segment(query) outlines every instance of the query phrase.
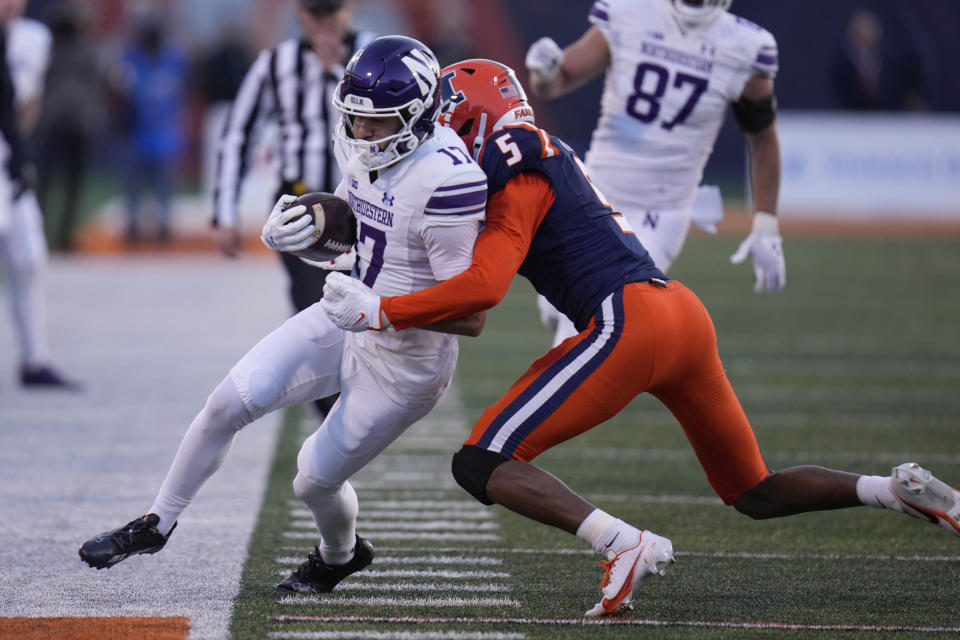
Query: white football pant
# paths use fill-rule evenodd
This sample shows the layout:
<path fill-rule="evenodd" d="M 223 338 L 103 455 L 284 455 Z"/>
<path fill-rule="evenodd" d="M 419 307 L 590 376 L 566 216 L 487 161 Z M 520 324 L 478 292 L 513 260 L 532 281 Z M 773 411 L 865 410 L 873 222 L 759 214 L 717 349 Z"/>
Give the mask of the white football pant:
<path fill-rule="evenodd" d="M 339 399 L 318 429 L 304 442 L 298 456 L 298 474 L 294 482 L 294 491 L 309 507 L 320 532 L 322 553 L 325 558 L 341 558 L 353 548 L 358 507 L 356 494 L 346 480 L 374 458 L 408 428 L 433 408 L 453 373 L 438 381 L 431 400 L 411 407 L 398 404 L 383 391 L 383 378 L 356 356 L 350 340 L 329 319 L 318 303 L 287 320 L 244 355 L 211 395 L 187 431 L 151 510 L 162 518 L 158 528 L 165 533 L 194 497 L 198 489 L 220 466 L 236 434 L 243 426 L 270 412 L 341 392 Z"/>
<path fill-rule="evenodd" d="M 34 367 L 50 363 L 50 352 L 48 342 L 46 304 L 43 278 L 48 252 L 43 226 L 42 215 L 34 193 L 28 190 L 13 202 L 6 199 L 0 201 L 0 254 L 10 296 L 11 310 L 16 337 L 20 351 L 22 364 Z M 0 180 L 0 197 L 12 191 L 10 181 L 3 176 Z"/>

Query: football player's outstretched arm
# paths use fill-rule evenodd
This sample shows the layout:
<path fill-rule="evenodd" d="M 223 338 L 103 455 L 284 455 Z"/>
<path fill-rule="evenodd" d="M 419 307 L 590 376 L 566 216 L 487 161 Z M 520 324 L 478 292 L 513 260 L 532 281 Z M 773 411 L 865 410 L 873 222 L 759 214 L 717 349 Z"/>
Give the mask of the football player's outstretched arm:
<path fill-rule="evenodd" d="M 479 235 L 473 251 L 473 262 L 467 270 L 443 282 L 415 293 L 384 299 L 381 308 L 392 324 L 399 329 L 422 325 L 487 309 L 499 303 L 506 294 L 514 276 L 525 258 L 536 229 L 555 199 L 547 178 L 536 172 L 527 172 L 511 178 L 504 188 L 492 194 L 488 199 L 486 227 Z"/>
<path fill-rule="evenodd" d="M 748 142 L 750 171 L 755 210 L 751 232 L 731 257 L 731 262 L 738 264 L 750 257 L 753 264 L 755 279 L 754 289 L 756 293 L 773 294 L 778 292 L 786 285 L 786 267 L 776 210 L 780 179 L 780 160 L 779 145 L 776 129 L 776 103 L 774 95 L 772 78 L 758 75 L 751 78 L 746 84 L 740 99 L 734 106 L 734 115 Z"/>
<path fill-rule="evenodd" d="M 781 164 L 779 143 L 775 120 L 767 126 L 757 131 L 744 131 L 749 151 L 749 163 L 753 202 L 755 210 L 776 213 L 781 174 Z M 742 98 L 756 104 L 773 96 L 773 79 L 761 76 L 755 76 L 746 83 Z"/>
<path fill-rule="evenodd" d="M 546 99 L 558 97 L 575 90 L 603 73 L 610 64 L 611 59 L 609 47 L 605 35 L 596 27 L 590 27 L 578 40 L 562 50 L 551 38 L 542 38 L 534 43 L 527 52 L 526 65 L 530 75 L 530 86 L 534 95 Z"/>
<path fill-rule="evenodd" d="M 357 282 L 335 273 L 329 275 L 324 286 L 324 299 L 321 304 L 335 324 L 352 332 L 393 326 L 399 330 L 415 326 L 427 326 L 443 321 L 468 317 L 494 306 L 506 295 L 513 278 L 527 254 L 533 235 L 555 198 L 547 179 L 536 173 L 527 173 L 512 178 L 503 189 L 491 195 L 488 201 L 486 227 L 477 237 L 471 266 L 463 272 L 435 285 L 410 294 L 382 299 L 367 288 L 360 289 Z"/>

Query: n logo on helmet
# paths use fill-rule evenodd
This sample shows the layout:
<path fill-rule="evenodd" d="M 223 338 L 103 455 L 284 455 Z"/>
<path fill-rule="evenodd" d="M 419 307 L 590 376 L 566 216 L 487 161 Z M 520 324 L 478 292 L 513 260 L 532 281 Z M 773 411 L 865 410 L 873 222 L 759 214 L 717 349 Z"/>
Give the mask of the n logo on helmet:
<path fill-rule="evenodd" d="M 436 88 L 436 71 L 434 67 L 438 64 L 435 61 L 427 57 L 424 52 L 412 49 L 409 53 L 401 58 L 401 62 L 408 68 L 418 84 L 421 94 L 427 98 L 433 95 Z"/>

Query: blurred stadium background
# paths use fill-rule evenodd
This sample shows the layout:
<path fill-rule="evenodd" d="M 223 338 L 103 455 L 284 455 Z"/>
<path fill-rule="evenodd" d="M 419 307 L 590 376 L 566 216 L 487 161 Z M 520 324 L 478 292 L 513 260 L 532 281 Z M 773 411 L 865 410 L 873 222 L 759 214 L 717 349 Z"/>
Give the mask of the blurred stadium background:
<path fill-rule="evenodd" d="M 955 225 L 960 219 L 960 139 L 960 4 L 950 0 L 843 0 L 802 4 L 788 8 L 761 0 L 736 0 L 733 11 L 773 31 L 780 45 L 780 72 L 777 82 L 784 169 L 781 207 L 786 223 L 803 220 L 869 222 L 922 220 Z M 139 0 L 99 0 L 73 4 L 80 7 L 107 69 L 115 67 L 140 15 L 160 9 L 168 22 L 170 39 L 188 56 L 190 90 L 182 125 L 188 141 L 178 168 L 180 202 L 174 214 L 176 234 L 204 232 L 212 210 L 207 182 L 219 120 L 209 117 L 231 97 L 247 65 L 258 51 L 298 32 L 289 0 Z M 530 42 L 548 33 L 564 46 L 584 32 L 590 0 L 567 0 L 560 11 L 552 0 L 355 0 L 355 27 L 381 34 L 395 32 L 413 35 L 433 47 L 443 64 L 472 55 L 502 60 L 517 69 L 524 82 L 523 55 Z M 868 113 L 843 107 L 847 98 L 836 72 L 852 13 L 869 9 L 881 23 L 884 66 L 882 100 Z M 112 115 L 94 147 L 91 180 L 81 207 L 85 219 L 97 218 L 112 231 L 121 217 L 122 139 L 120 103 L 106 91 L 102 108 Z M 584 153 L 599 109 L 600 79 L 581 90 L 554 102 L 533 101 L 541 124 Z M 731 117 L 723 128 L 703 181 L 720 185 L 731 211 L 738 211 L 745 195 L 744 142 Z M 268 154 L 255 156 L 265 178 L 249 180 L 244 189 L 244 213 L 252 218 L 249 230 L 254 232 L 271 189 Z M 29 0 L 27 15 L 48 20 L 66 0 Z M 102 234 L 93 243 L 81 233 L 80 244 L 101 246 Z M 47 225 L 56 226 L 54 210 Z"/>
<path fill-rule="evenodd" d="M 244 434 L 217 483 L 205 487 L 163 554 L 132 559 L 107 572 L 92 572 L 76 559 L 76 544 L 104 526 L 122 521 L 151 500 L 187 422 L 231 363 L 285 313 L 280 266 L 263 252 L 232 264 L 217 253 L 207 225 L 213 204 L 204 182 L 209 161 L 210 116 L 258 50 L 296 32 L 291 0 L 79 0 L 106 69 L 116 64 L 141 12 L 159 8 L 170 21 L 170 35 L 190 59 L 190 87 L 172 243 L 126 246 L 122 240 L 122 120 L 109 96 L 100 106 L 112 117 L 99 133 L 75 251 L 56 253 L 49 272 L 52 346 L 88 388 L 72 397 L 19 393 L 10 371 L 0 371 L 0 554 L 0 638 L 68 637 L 37 622 L 4 623 L 3 617 L 150 616 L 179 621 L 193 622 L 193 638 L 581 638 L 695 638 L 792 637 L 923 638 L 960 636 L 957 540 L 926 524 L 865 509 L 754 523 L 717 503 L 672 417 L 648 397 L 639 399 L 608 424 L 542 457 L 544 465 L 607 510 L 674 539 L 680 563 L 645 595 L 630 620 L 585 630 L 576 620 L 591 603 L 601 572 L 575 539 L 523 521 L 502 509 L 482 510 L 452 484 L 446 464 L 471 423 L 550 343 L 537 318 L 531 287 L 518 280 L 478 340 L 463 340 L 456 390 L 445 405 L 357 478 L 363 522 L 381 553 L 375 575 L 358 577 L 328 600 L 278 599 L 272 585 L 311 544 L 290 487 L 297 448 L 311 420 L 295 411 Z M 960 4 L 955 0 L 841 0 L 794 3 L 736 0 L 731 10 L 772 30 L 780 46 L 778 89 L 784 171 L 782 202 L 789 281 L 775 299 L 752 295 L 750 268 L 727 263 L 749 221 L 744 212 L 744 146 L 732 121 L 724 127 L 704 180 L 722 186 L 729 215 L 716 239 L 694 232 L 671 274 L 697 290 L 716 321 L 722 356 L 772 467 L 812 463 L 877 474 L 913 457 L 956 485 L 960 480 Z M 471 55 L 500 59 L 522 72 L 524 50 L 543 34 L 565 46 L 584 31 L 590 0 L 356 0 L 355 27 L 416 36 L 436 49 L 443 63 Z M 852 12 L 872 10 L 883 25 L 885 54 L 891 62 L 887 102 L 870 112 L 843 108 L 832 72 Z M 540 123 L 584 153 L 596 118 L 600 89 L 599 81 L 559 101 L 535 104 Z M 270 197 L 269 154 L 261 152 L 244 195 L 244 217 L 252 250 Z M 30 0 L 27 15 L 46 20 L 63 0 Z M 112 638 L 154 637 L 132 622 L 107 628 Z M 0 353 L 14 353 L 7 316 L 1 315 Z M 241 65 L 214 63 L 225 50 Z"/>

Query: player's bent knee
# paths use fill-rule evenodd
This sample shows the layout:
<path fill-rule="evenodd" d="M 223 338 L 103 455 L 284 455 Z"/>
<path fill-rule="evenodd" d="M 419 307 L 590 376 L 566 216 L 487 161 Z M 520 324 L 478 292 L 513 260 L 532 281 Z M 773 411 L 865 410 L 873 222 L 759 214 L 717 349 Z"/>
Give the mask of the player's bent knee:
<path fill-rule="evenodd" d="M 774 491 L 771 480 L 774 476 L 770 475 L 762 481 L 742 494 L 732 505 L 738 512 L 756 520 L 768 519 L 783 515 L 778 502 L 775 498 Z"/>
<path fill-rule="evenodd" d="M 495 504 L 486 494 L 486 485 L 494 470 L 510 459 L 500 454 L 472 445 L 464 445 L 453 457 L 451 468 L 454 478 L 460 486 L 481 503 L 488 505 Z"/>
<path fill-rule="evenodd" d="M 342 484 L 339 484 L 330 486 L 318 484 L 307 475 L 300 471 L 296 476 L 293 482 L 293 487 L 295 495 L 303 501 L 309 504 L 312 500 L 323 499 L 328 499 L 339 493 Z"/>
<path fill-rule="evenodd" d="M 236 387 L 228 377 L 222 381 L 207 399 L 203 411 L 209 424 L 229 426 L 232 430 L 238 431 L 252 421 L 252 417 L 245 406 Z"/>

